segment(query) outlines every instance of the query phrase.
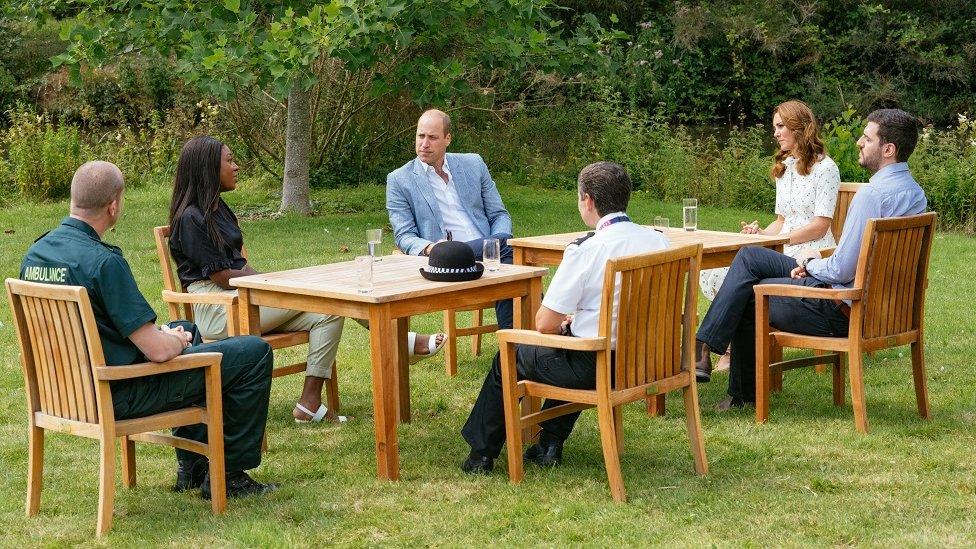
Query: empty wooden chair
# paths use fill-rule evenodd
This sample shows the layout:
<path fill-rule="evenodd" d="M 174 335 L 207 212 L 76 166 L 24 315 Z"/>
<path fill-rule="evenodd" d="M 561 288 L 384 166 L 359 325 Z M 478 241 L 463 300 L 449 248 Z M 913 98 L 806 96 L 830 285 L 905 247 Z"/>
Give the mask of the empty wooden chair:
<path fill-rule="evenodd" d="M 227 336 L 241 335 L 239 312 L 237 296 L 232 294 L 214 294 L 190 293 L 180 286 L 173 267 L 169 248 L 170 226 L 158 226 L 153 229 L 157 253 L 163 278 L 162 298 L 167 305 L 171 321 L 180 320 L 193 321 L 192 304 L 218 304 L 227 307 Z M 260 336 L 276 350 L 309 343 L 309 335 L 307 331 L 267 333 Z M 336 364 L 333 364 L 332 377 L 325 381 L 327 406 L 329 410 L 338 413 L 340 408 Z M 298 373 L 304 373 L 308 363 L 303 361 L 289 365 L 276 367 L 272 372 L 272 378 Z M 242 250 L 245 257 L 247 250 Z"/>
<path fill-rule="evenodd" d="M 694 364 L 694 345 L 696 325 L 696 305 L 702 248 L 700 244 L 614 259 L 607 262 L 599 324 L 599 337 L 583 338 L 544 334 L 527 330 L 502 330 L 498 332 L 501 360 L 506 427 L 507 458 L 511 483 L 518 483 L 523 479 L 522 431 L 549 419 L 596 406 L 604 458 L 611 492 L 615 501 L 627 500 L 618 457 L 623 443 L 622 405 L 679 389 L 683 392 L 688 430 L 696 472 L 707 475 L 707 462 L 701 429 Z M 597 352 L 596 388 L 592 390 L 567 389 L 526 380 L 517 381 L 515 344 L 525 344 Z M 611 338 L 614 286 L 619 277 L 620 285 L 615 353 L 611 351 Z M 542 398 L 561 399 L 565 404 L 541 411 L 537 401 Z M 536 400 L 525 404 L 526 414 L 519 410 L 519 398 Z"/>
<path fill-rule="evenodd" d="M 221 353 L 199 353 L 179 356 L 165 363 L 145 363 L 126 366 L 106 366 L 98 330 L 87 292 L 83 287 L 51 285 L 7 279 L 6 286 L 18 340 L 27 396 L 29 423 L 29 446 L 26 512 L 31 517 L 39 512 L 42 481 L 45 429 L 100 440 L 100 470 L 97 533 L 102 535 L 111 529 L 115 490 L 115 438 L 121 438 L 123 484 L 128 488 L 136 485 L 134 441 L 164 444 L 208 457 L 213 513 L 223 513 L 226 503 L 221 388 Z M 202 369 L 206 385 L 206 407 L 191 407 L 134 419 L 115 420 L 110 382 L 197 368 Z M 209 443 L 205 444 L 155 431 L 200 423 L 206 423 Z"/>
<path fill-rule="evenodd" d="M 923 344 L 924 334 L 924 300 L 928 283 L 927 274 L 937 214 L 931 212 L 913 216 L 869 220 L 863 238 L 853 287 L 849 289 L 817 288 L 787 285 L 758 285 L 754 287 L 756 299 L 756 421 L 761 424 L 767 420 L 771 376 L 793 368 L 828 363 L 833 366 L 833 395 L 836 406 L 844 403 L 843 354 L 847 359 L 856 429 L 864 434 L 868 431 L 863 376 L 862 355 L 866 352 L 910 344 L 912 349 L 913 377 L 919 414 L 927 420 L 930 416 L 926 384 Z M 847 337 L 820 337 L 777 331 L 769 324 L 769 296 L 843 300 L 850 301 L 850 327 Z M 783 361 L 777 360 L 780 349 L 785 346 L 833 352 L 829 354 Z"/>

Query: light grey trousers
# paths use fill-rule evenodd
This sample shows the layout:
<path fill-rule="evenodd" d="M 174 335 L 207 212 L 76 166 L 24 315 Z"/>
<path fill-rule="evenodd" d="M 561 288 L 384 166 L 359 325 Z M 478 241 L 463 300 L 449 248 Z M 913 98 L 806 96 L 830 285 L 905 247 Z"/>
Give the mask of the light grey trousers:
<path fill-rule="evenodd" d="M 332 371 L 343 329 L 344 317 L 267 307 L 259 307 L 261 330 L 262 334 L 289 331 L 309 331 L 309 342 L 306 375 L 322 378 L 331 378 Z M 221 305 L 211 304 L 194 304 L 193 308 L 194 320 L 202 337 L 211 340 L 224 339 L 227 335 L 227 308 Z M 187 291 L 191 293 L 226 293 L 237 295 L 237 290 L 225 290 L 211 280 L 201 280 L 188 285 Z"/>

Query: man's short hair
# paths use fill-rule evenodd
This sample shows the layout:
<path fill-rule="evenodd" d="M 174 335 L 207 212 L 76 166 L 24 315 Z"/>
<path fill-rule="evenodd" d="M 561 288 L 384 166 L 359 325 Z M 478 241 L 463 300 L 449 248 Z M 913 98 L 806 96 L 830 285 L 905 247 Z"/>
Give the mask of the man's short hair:
<path fill-rule="evenodd" d="M 878 134 L 882 145 L 886 143 L 894 144 L 896 148 L 896 161 L 901 162 L 906 162 L 913 152 L 917 143 L 919 131 L 919 122 L 917 118 L 900 109 L 880 109 L 872 112 L 867 116 L 867 121 L 876 123 L 879 127 Z"/>
<path fill-rule="evenodd" d="M 70 192 L 72 208 L 88 211 L 95 211 L 105 207 L 114 200 L 119 199 L 124 187 L 124 179 L 118 167 L 109 162 L 96 160 L 85 163 L 76 170 L 72 179 Z"/>
<path fill-rule="evenodd" d="M 589 164 L 581 170 L 578 179 L 578 191 L 581 197 L 587 193 L 593 200 L 598 213 L 602 216 L 619 211 L 626 211 L 632 191 L 632 182 L 626 170 L 620 165 L 612 162 L 603 161 Z"/>
<path fill-rule="evenodd" d="M 451 133 L 451 128 L 452 124 L 450 116 L 446 113 L 438 109 L 428 109 L 422 113 L 421 118 L 429 114 L 438 114 L 441 118 L 443 130 L 445 136 Z"/>

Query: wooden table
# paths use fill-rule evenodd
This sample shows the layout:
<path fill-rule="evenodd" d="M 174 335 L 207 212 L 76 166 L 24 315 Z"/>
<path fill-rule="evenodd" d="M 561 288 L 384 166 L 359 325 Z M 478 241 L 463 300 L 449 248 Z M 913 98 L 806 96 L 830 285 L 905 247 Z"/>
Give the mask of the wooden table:
<path fill-rule="evenodd" d="M 427 266 L 427 258 L 394 254 L 374 264 L 374 290 L 367 294 L 358 293 L 355 266 L 352 261 L 235 278 L 230 283 L 238 288 L 242 331 L 249 334 L 260 334 L 258 305 L 344 316 L 369 320 L 377 465 L 377 473 L 380 478 L 397 480 L 399 476 L 397 421 L 410 422 L 409 381 L 406 341 L 407 324 L 410 316 L 509 298 L 517 299 L 514 309 L 514 326 L 532 329 L 534 315 L 540 304 L 542 277 L 548 272 L 545 268 L 508 265 L 493 273 L 486 271 L 481 278 L 473 281 L 447 283 L 430 281 L 420 275 L 419 268 Z"/>
<path fill-rule="evenodd" d="M 766 247 L 782 252 L 783 247 L 789 239 L 783 236 L 769 236 L 704 230 L 686 231 L 681 228 L 656 228 L 665 234 L 673 247 L 697 243 L 703 244 L 702 269 L 725 267 L 729 266 L 738 250 L 745 246 L 754 245 Z M 575 240 L 587 234 L 586 232 L 575 232 L 531 237 L 514 238 L 507 241 L 513 249 L 515 265 L 557 265 L 561 262 L 565 248 Z"/>

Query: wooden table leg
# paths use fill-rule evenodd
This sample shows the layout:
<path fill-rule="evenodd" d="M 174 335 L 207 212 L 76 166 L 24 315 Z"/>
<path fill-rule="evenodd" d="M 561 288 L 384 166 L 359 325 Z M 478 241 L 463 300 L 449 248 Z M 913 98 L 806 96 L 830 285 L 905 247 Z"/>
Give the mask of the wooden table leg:
<path fill-rule="evenodd" d="M 520 246 L 513 246 L 513 264 L 518 265 L 525 265 L 525 249 Z"/>
<path fill-rule="evenodd" d="M 407 344 L 407 334 L 409 330 L 409 317 L 395 319 L 392 324 L 396 334 L 396 353 L 397 375 L 395 379 L 396 392 L 398 404 L 397 410 L 399 423 L 410 423 L 411 419 L 409 371 L 409 362 Z"/>
<path fill-rule="evenodd" d="M 238 291 L 238 297 L 241 335 L 255 335 L 260 336 L 261 332 L 259 308 L 258 306 L 251 304 L 250 295 L 250 290 L 246 288 L 240 288 Z"/>
<path fill-rule="evenodd" d="M 373 398 L 374 408 L 374 422 L 376 442 L 375 446 L 377 461 L 377 476 L 382 479 L 399 480 L 397 426 L 397 388 L 395 382 L 397 371 L 396 354 L 391 347 L 390 343 L 396 335 L 388 304 L 370 305 L 369 311 Z"/>
<path fill-rule="evenodd" d="M 534 321 L 535 315 L 541 305 L 542 287 L 542 281 L 541 277 L 536 277 L 528 280 L 528 290 L 527 295 L 515 299 L 513 326 L 516 328 L 534 330 Z"/>

